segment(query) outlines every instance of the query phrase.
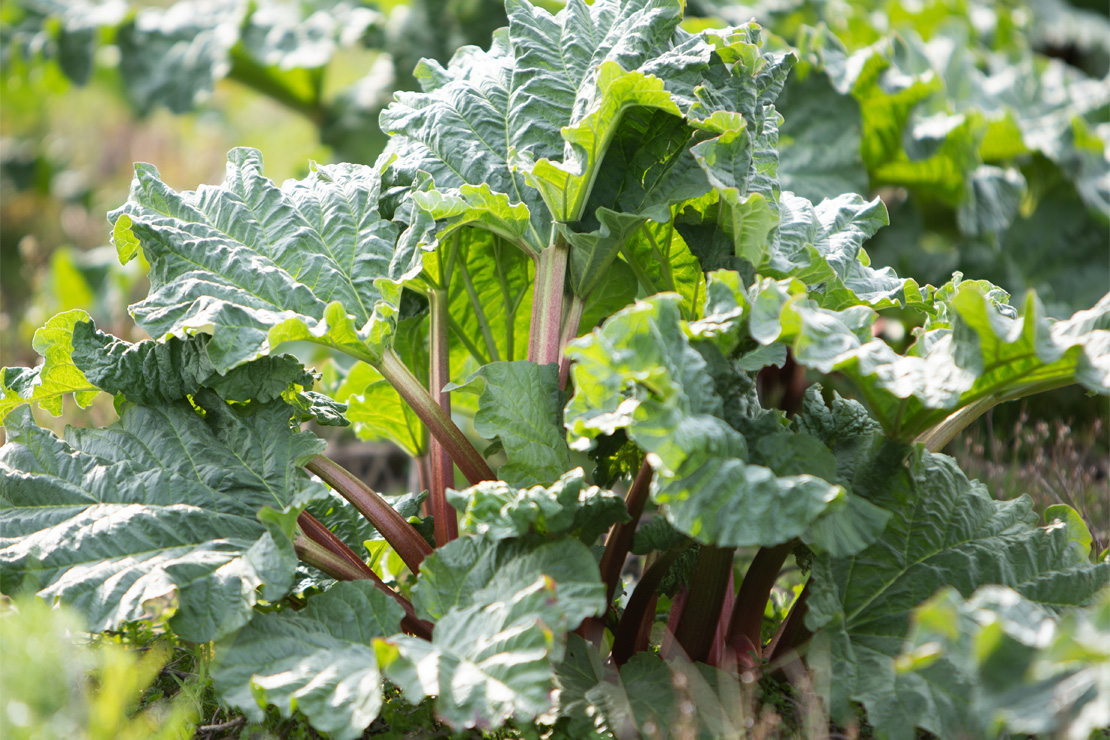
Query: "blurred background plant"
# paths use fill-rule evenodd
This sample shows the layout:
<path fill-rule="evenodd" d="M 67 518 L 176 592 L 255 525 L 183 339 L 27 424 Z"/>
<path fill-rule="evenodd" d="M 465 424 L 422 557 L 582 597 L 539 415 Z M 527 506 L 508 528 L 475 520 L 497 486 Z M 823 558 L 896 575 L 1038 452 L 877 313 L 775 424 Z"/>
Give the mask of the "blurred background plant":
<path fill-rule="evenodd" d="M 138 651 L 111 636 L 90 638 L 77 615 L 65 609 L 53 609 L 38 598 L 23 598 L 0 605 L 0 652 L 3 656 L 3 669 L 0 673 L 0 735 L 9 740 L 175 740 L 192 736 L 201 708 L 198 684 L 181 682 L 172 690 L 173 699 L 162 699 L 166 691 L 154 685 L 173 652 L 168 641 L 149 638 Z"/>

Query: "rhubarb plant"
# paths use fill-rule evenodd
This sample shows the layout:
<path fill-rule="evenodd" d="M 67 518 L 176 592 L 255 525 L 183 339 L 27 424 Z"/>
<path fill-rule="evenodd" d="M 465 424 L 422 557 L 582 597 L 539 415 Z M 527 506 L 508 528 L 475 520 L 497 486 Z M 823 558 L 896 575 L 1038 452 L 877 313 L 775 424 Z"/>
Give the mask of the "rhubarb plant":
<path fill-rule="evenodd" d="M 138 165 L 129 202 L 109 215 L 119 259 L 149 262 L 150 292 L 130 313 L 152 339 L 130 344 L 99 331 L 80 311 L 57 316 L 36 335 L 39 367 L 3 369 L 0 381 L 7 442 L 0 452 L 0 589 L 69 603 L 100 631 L 142 619 L 192 642 L 215 642 L 214 684 L 223 701 L 252 717 L 298 710 L 332 738 L 357 738 L 381 712 L 387 683 L 453 730 L 540 722 L 557 734 L 632 737 L 684 720 L 705 737 L 744 731 L 729 709 L 686 711 L 675 687 L 701 698 L 804 660 L 835 722 L 863 707 L 877 737 L 980 735 L 1003 730 L 1081 734 L 1105 721 L 1089 695 L 1058 688 L 1071 678 L 1097 691 L 1102 673 L 1069 662 L 1071 639 L 1105 662 L 1106 624 L 1096 600 L 1110 582 L 1110 563 L 1073 510 L 1056 507 L 1042 523 L 1027 497 L 996 502 L 940 451 L 965 425 L 994 405 L 1069 384 L 1110 395 L 1110 296 L 1064 321 L 1047 318 L 1033 293 L 1013 305 L 1003 288 L 959 275 L 936 287 L 872 267 L 864 245 L 888 220 L 882 200 L 833 191 L 818 203 L 783 189 L 778 176 L 781 91 L 796 57 L 766 49 L 758 25 L 687 32 L 678 0 L 573 1 L 557 13 L 516 0 L 488 50 L 463 47 L 446 66 L 426 60 L 416 69 L 422 92 L 401 93 L 380 119 L 390 144 L 375 165 L 314 165 L 306 178 L 277 185 L 265 176 L 259 151 L 231 151 L 223 184 L 177 192 L 149 164 Z M 348 424 L 410 452 L 422 489 L 392 501 L 329 458 L 317 426 Z M 36 425 L 31 406 L 57 413 L 66 395 L 84 405 L 99 392 L 112 393 L 120 420 L 106 428 L 69 428 L 62 439 Z M 793 408 L 776 408 L 763 370 L 790 361 L 821 377 Z M 1003 682 L 988 657 L 971 659 L 960 640 L 991 641 L 999 619 L 1023 661 Z M 791 557 L 805 565 L 808 579 L 780 623 L 764 626 L 771 591 Z M 916 323 L 908 348 L 891 346 L 875 324 L 893 311 Z M 969 626 L 965 636 L 946 631 L 938 609 Z M 1035 722 L 1017 695 L 1047 703 Z"/>

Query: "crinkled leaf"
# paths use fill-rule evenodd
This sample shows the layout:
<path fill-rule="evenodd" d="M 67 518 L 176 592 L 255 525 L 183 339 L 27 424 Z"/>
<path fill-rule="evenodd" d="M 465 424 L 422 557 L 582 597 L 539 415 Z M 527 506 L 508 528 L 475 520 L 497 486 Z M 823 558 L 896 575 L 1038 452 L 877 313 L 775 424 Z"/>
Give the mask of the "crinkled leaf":
<path fill-rule="evenodd" d="M 553 364 L 542 366 L 527 361 L 488 363 L 472 374 L 465 384 L 452 387 L 479 393 L 478 410 L 474 417 L 475 432 L 490 440 L 499 440 L 508 460 L 498 471 L 498 477 L 514 488 L 551 484 L 570 468 L 570 457 L 561 421 L 563 396 L 558 384 L 558 368 Z"/>
<path fill-rule="evenodd" d="M 72 334 L 74 325 L 89 318 L 86 312 L 75 309 L 55 316 L 35 332 L 31 347 L 44 358 L 43 363 L 34 368 L 0 368 L 0 420 L 20 404 L 35 403 L 55 416 L 61 415 L 64 396 L 72 393 L 79 407 L 87 407 L 99 392 L 98 387 L 88 380 L 72 360 Z"/>
<path fill-rule="evenodd" d="M 290 717 L 295 709 L 304 714 L 314 728 L 340 740 L 355 740 L 378 715 L 382 704 L 382 683 L 372 639 L 397 633 L 403 612 L 399 604 L 367 581 L 339 582 L 322 594 L 313 597 L 304 609 L 257 615 L 247 626 L 217 647 L 213 678 L 214 687 L 225 702 L 241 710 L 254 721 L 262 722 L 265 706 L 275 706 L 283 717 Z"/>
<path fill-rule="evenodd" d="M 201 387 L 211 388 L 227 401 L 244 402 L 252 400 L 265 403 L 281 397 L 294 386 L 309 389 L 314 385 L 314 378 L 293 355 L 273 355 L 235 368 L 223 376 L 216 372 L 205 349 L 211 337 L 202 334 L 183 339 L 172 337 L 163 343 L 147 340 L 133 344 L 99 331 L 91 321 L 77 323 L 73 329 L 73 361 L 96 386 L 110 393 L 123 395 L 131 402 L 141 405 L 154 405 L 176 401 L 198 392 Z"/>
<path fill-rule="evenodd" d="M 513 717 L 527 722 L 550 707 L 554 661 L 561 657 L 566 627 L 565 618 L 554 605 L 555 584 L 543 578 L 526 585 L 518 583 L 497 600 L 452 610 L 438 621 L 431 642 L 403 635 L 375 641 L 378 664 L 386 677 L 400 688 L 405 699 L 415 705 L 428 696 L 436 697 L 435 710 L 439 719 L 457 731 L 469 727 L 494 728 Z"/>
<path fill-rule="evenodd" d="M 581 467 L 563 474 L 551 487 L 537 486 L 521 489 L 500 481 L 488 481 L 458 492 L 450 491 L 447 498 L 462 513 L 461 528 L 496 540 L 527 535 L 533 533 L 547 536 L 569 534 L 590 545 L 613 524 L 629 519 L 623 498 L 610 491 L 587 485 Z"/>
<path fill-rule="evenodd" d="M 579 541 L 567 538 L 550 541 L 515 540 L 496 542 L 477 537 L 463 537 L 438 549 L 423 562 L 418 582 L 413 591 L 413 602 L 419 616 L 429 619 L 440 619 L 451 611 L 495 602 L 500 598 L 542 578 L 552 581 L 558 607 L 572 630 L 586 618 L 600 613 L 604 607 L 604 588 L 599 579 L 597 564 L 588 548 Z"/>
<path fill-rule="evenodd" d="M 375 169 L 354 165 L 319 166 L 306 180 L 287 182 L 280 188 L 262 174 L 261 156 L 256 150 L 236 149 L 229 154 L 227 177 L 222 185 L 179 194 L 166 187 L 150 165 L 138 165 L 129 203 L 112 214 L 116 246 L 138 243 L 151 265 L 149 297 L 130 308 L 138 324 L 157 337 L 201 332 L 213 335 L 206 352 L 219 373 L 267 352 L 283 341 L 303 339 L 324 344 L 368 360 L 378 359 L 390 340 L 399 303 L 399 283 L 414 276 L 420 269 L 419 249 L 399 249 L 397 228 L 377 213 L 379 182 Z M 133 255 L 130 247 L 120 255 L 125 261 Z"/>
<path fill-rule="evenodd" d="M 729 33 L 694 36 L 677 28 L 683 8 L 671 0 L 638 0 L 632 3 L 571 3 L 555 15 L 523 3 L 509 3 L 510 29 L 497 35 L 488 53 L 469 48 L 460 51 L 447 67 L 425 62 L 418 72 L 424 92 L 402 95 L 382 116 L 383 127 L 393 135 L 385 177 L 391 199 L 430 175 L 439 189 L 415 196 L 444 220 L 447 231 L 462 223 L 479 224 L 534 254 L 553 243 L 553 228 L 571 248 L 568 285 L 576 295 L 586 297 L 603 281 L 623 243 L 649 219 L 668 223 L 671 205 L 705 195 L 711 184 L 690 151 L 695 143 L 722 131 L 704 123 L 720 110 L 735 125 L 744 126 L 742 116 L 751 118 L 755 134 L 787 74 L 791 57 L 763 54 L 755 24 Z M 747 160 L 759 188 L 772 188 L 773 150 L 767 162 Z M 444 145 L 448 141 L 471 142 L 466 147 Z M 523 231 L 525 209 L 529 218 L 527 232 Z"/>
<path fill-rule="evenodd" d="M 251 416 L 239 416 L 210 393 L 197 396 L 207 413 L 203 418 L 185 401 L 153 407 L 127 406 L 117 424 L 106 429 L 68 429 L 66 442 L 34 426 L 28 410 L 13 416 L 7 427 L 8 440 L 0 460 L 4 541 L 0 556 L 3 590 L 10 593 L 21 584 L 81 609 L 94 630 L 110 629 L 125 621 L 145 618 L 165 619 L 181 638 L 202 643 L 229 633 L 248 621 L 257 598 L 278 599 L 291 587 L 296 559 L 290 539 L 297 511 L 309 500 L 323 495 L 323 488 L 303 477 L 297 466 L 324 448 L 315 435 L 290 429 L 291 408 L 280 401 L 260 407 Z"/>
<path fill-rule="evenodd" d="M 960 724 L 969 735 L 991 736 L 1003 731 L 1021 734 L 1051 734 L 1076 740 L 1084 740 L 1110 723 L 1110 592 L 1103 591 L 1092 606 L 1058 615 L 1005 586 L 984 586 L 965 600 L 956 589 L 945 589 L 914 610 L 908 641 L 895 666 L 900 673 L 915 677 L 950 694 Z"/>
<path fill-rule="evenodd" d="M 915 726 L 943 736 L 957 736 L 959 712 L 951 710 L 953 702 L 966 701 L 966 694 L 953 694 L 911 674 L 896 672 L 895 662 L 908 632 L 911 611 L 940 587 L 951 586 L 967 596 L 983 585 L 998 584 L 1014 588 L 1029 600 L 1056 609 L 1085 604 L 1110 583 L 1110 564 L 1094 564 L 1079 558 L 1064 527 L 1039 528 L 1028 497 L 1006 502 L 992 501 L 980 484 L 969 482 L 950 458 L 918 450 L 907 465 L 888 467 L 885 483 L 877 487 L 871 482 L 872 500 L 894 514 L 880 539 L 858 555 L 847 558 L 818 557 L 814 562 L 806 625 L 816 632 L 810 652 L 810 666 L 816 669 L 830 692 L 834 714 L 842 712 L 848 700 L 862 701 L 877 732 L 895 739 L 912 737 Z"/>
<path fill-rule="evenodd" d="M 451 727 L 497 727 L 510 717 L 528 720 L 550 708 L 554 664 L 562 659 L 568 631 L 605 609 L 605 588 L 599 577 L 596 561 L 585 544 L 564 537 L 553 541 L 527 539 L 492 542 L 484 538 L 464 535 L 426 557 L 412 595 L 418 614 L 437 620 L 431 643 L 403 636 L 376 642 L 378 660 L 386 677 L 400 687 L 406 699 L 414 704 L 427 696 L 436 696 L 436 714 Z"/>
<path fill-rule="evenodd" d="M 816 476 L 836 473 L 833 455 L 825 450 L 829 464 L 800 470 L 772 471 L 772 455 L 755 450 L 739 428 L 762 434 L 769 428 L 783 436 L 783 448 L 789 448 L 792 435 L 759 407 L 752 384 L 710 345 L 694 347 L 681 321 L 679 296 L 664 293 L 620 311 L 590 335 L 571 344 L 567 352 L 576 362 L 573 371 L 577 390 L 566 409 L 566 422 L 575 448 L 588 449 L 596 436 L 622 429 L 646 452 L 655 473 L 650 494 L 676 528 L 704 543 L 728 547 L 778 544 L 802 535 L 820 517 L 848 504 L 848 493 L 841 486 Z M 848 542 L 849 538 L 824 537 L 822 542 Z M 868 529 L 874 531 L 879 520 L 877 512 Z M 720 392 L 730 396 L 727 405 Z"/>

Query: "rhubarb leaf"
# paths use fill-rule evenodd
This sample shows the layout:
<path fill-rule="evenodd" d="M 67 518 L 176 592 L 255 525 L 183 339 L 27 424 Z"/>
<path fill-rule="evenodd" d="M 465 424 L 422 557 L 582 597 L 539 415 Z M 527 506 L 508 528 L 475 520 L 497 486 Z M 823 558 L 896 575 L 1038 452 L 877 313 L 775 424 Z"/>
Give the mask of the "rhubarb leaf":
<path fill-rule="evenodd" d="M 917 450 L 907 465 L 887 467 L 886 481 L 871 481 L 871 500 L 894 514 L 880 539 L 858 555 L 847 558 L 818 557 L 814 562 L 806 625 L 815 632 L 809 660 L 831 697 L 834 716 L 845 711 L 848 701 L 862 701 L 877 732 L 894 739 L 911 738 L 917 726 L 943 737 L 960 735 L 960 711 L 949 711 L 954 702 L 966 701 L 966 694 L 954 694 L 911 673 L 898 673 L 895 660 L 909 631 L 911 610 L 939 589 L 948 585 L 969 596 L 982 585 L 997 584 L 1011 587 L 1031 601 L 1056 609 L 1087 604 L 1110 583 L 1110 563 L 1093 564 L 1080 558 L 1065 527 L 1039 527 L 1028 497 L 1006 502 L 992 501 L 981 484 L 969 482 L 950 458 Z"/>
<path fill-rule="evenodd" d="M 806 439 L 785 429 L 776 414 L 760 409 L 751 379 L 728 363 L 712 343 L 693 344 L 680 318 L 681 299 L 675 294 L 660 294 L 620 311 L 588 336 L 571 343 L 567 352 L 576 362 L 573 368 L 576 392 L 564 410 L 573 449 L 590 449 L 595 438 L 622 430 L 645 452 L 655 472 L 650 495 L 677 529 L 703 543 L 729 547 L 778 544 L 800 536 L 812 544 L 845 553 L 872 540 L 881 529 L 884 515 L 861 502 L 851 503 L 851 493 L 836 482 L 836 463 L 833 455 L 812 437 L 808 449 L 819 448 L 823 455 L 807 454 L 802 464 L 786 464 L 792 449 Z M 821 530 L 809 530 L 822 516 L 838 516 Z M 846 515 L 852 513 L 868 513 L 857 521 Z M 750 442 L 745 436 L 744 429 L 754 434 Z M 767 439 L 771 447 L 755 443 Z"/>
<path fill-rule="evenodd" d="M 599 579 L 596 562 L 587 547 L 578 541 L 563 537 L 553 540 L 508 540 L 495 543 L 469 535 L 438 549 L 422 563 L 420 578 L 413 590 L 413 602 L 419 616 L 429 619 L 440 619 L 451 611 L 494 602 L 517 589 L 541 579 L 556 583 L 555 598 L 559 609 L 573 630 L 586 618 L 600 613 L 604 607 L 604 588 Z"/>
<path fill-rule="evenodd" d="M 487 439 L 500 442 L 508 461 L 497 470 L 498 478 L 516 488 L 551 484 L 570 467 L 570 457 L 561 421 L 563 395 L 558 386 L 558 370 L 555 364 L 540 366 L 528 361 L 485 364 L 463 384 L 448 386 L 453 390 L 460 389 L 479 394 L 478 410 L 474 417 L 474 430 Z"/>
<path fill-rule="evenodd" d="M 246 627 L 217 645 L 213 677 L 214 688 L 223 700 L 257 722 L 263 721 L 266 706 L 275 706 L 283 717 L 289 718 L 295 709 L 304 714 L 314 728 L 340 740 L 355 740 L 379 714 L 383 701 L 381 679 L 372 640 L 397 633 L 403 612 L 399 604 L 367 581 L 339 582 L 322 594 L 312 597 L 305 609 L 257 615 Z"/>
<path fill-rule="evenodd" d="M 110 393 L 123 395 L 137 405 L 154 405 L 176 401 L 197 393 L 203 387 L 213 388 L 225 401 L 244 402 L 252 400 L 265 403 L 281 397 L 295 386 L 310 390 L 315 379 L 292 355 L 268 356 L 238 367 L 223 375 L 218 374 L 206 353 L 209 335 L 197 335 L 184 340 L 173 337 L 162 343 L 146 340 L 133 344 L 98 331 L 92 322 L 79 322 L 73 329 L 73 361 L 96 386 Z"/>
<path fill-rule="evenodd" d="M 325 495 L 323 487 L 306 479 L 297 466 L 322 450 L 323 442 L 311 434 L 290 428 L 292 409 L 281 401 L 259 406 L 252 415 L 240 416 L 208 391 L 196 396 L 206 413 L 203 418 L 185 400 L 156 407 L 126 406 L 117 425 L 104 429 L 69 428 L 65 442 L 36 427 L 26 409 L 8 419 L 8 441 L 0 457 L 0 518 L 4 522 L 0 566 L 3 591 L 10 593 L 21 586 L 81 609 L 94 630 L 113 629 L 122 622 L 144 618 L 165 621 L 184 639 L 201 643 L 228 634 L 249 621 L 255 601 L 280 599 L 292 585 L 296 560 L 291 539 L 296 514 L 308 500 Z"/>
<path fill-rule="evenodd" d="M 398 248 L 398 228 L 377 213 L 379 182 L 375 169 L 354 165 L 318 166 L 305 180 L 288 182 L 279 187 L 263 176 L 261 157 L 256 150 L 236 149 L 229 154 L 227 177 L 222 185 L 179 194 L 166 186 L 151 166 L 138 165 L 129 203 L 111 214 L 115 239 L 122 261 L 130 260 L 139 246 L 151 265 L 149 297 L 130 308 L 138 324 L 155 337 L 201 332 L 213 335 L 206 348 L 213 366 L 220 373 L 268 352 L 283 341 L 307 339 L 374 362 L 388 345 L 399 303 L 399 285 L 420 271 L 420 250 Z"/>
<path fill-rule="evenodd" d="M 825 311 L 798 293 L 789 298 L 772 284 L 764 284 L 752 303 L 767 307 L 758 324 L 753 310 L 752 335 L 765 344 L 772 338 L 790 345 L 796 361 L 825 373 L 838 372 L 852 380 L 889 436 L 910 441 L 972 403 L 989 404 L 1076 382 L 1092 391 L 1110 395 L 1110 297 L 1062 322 L 1047 318 L 1034 294 L 1027 295 L 1021 315 L 986 293 L 980 284 L 955 282 L 940 291 L 950 296 L 937 303 L 942 316 L 928 325 L 905 355 L 898 355 L 887 343 L 869 336 L 874 314 L 860 306 L 840 312 Z"/>
<path fill-rule="evenodd" d="M 464 535 L 425 558 L 412 598 L 419 615 L 437 620 L 431 643 L 402 635 L 375 643 L 383 674 L 400 688 L 407 701 L 415 704 L 427 696 L 435 696 L 436 715 L 453 728 L 496 727 L 512 716 L 526 721 L 550 708 L 554 664 L 563 658 L 568 631 L 605 609 L 605 588 L 599 577 L 595 559 L 583 543 L 563 537 L 553 541 L 507 540 L 495 543 L 472 535 Z"/>
<path fill-rule="evenodd" d="M 895 663 L 898 673 L 914 676 L 951 695 L 961 724 L 969 735 L 992 736 L 1002 731 L 1029 735 L 1055 734 L 1061 737 L 1084 739 L 1110 722 L 1110 597 L 1105 589 L 1090 607 L 1058 614 L 1004 586 L 983 586 L 965 601 L 955 589 L 945 589 L 914 610 L 907 644 Z"/>
<path fill-rule="evenodd" d="M 501 481 L 484 482 L 462 491 L 448 493 L 449 500 L 462 513 L 461 528 L 495 540 L 524 536 L 532 533 L 547 536 L 570 534 L 589 546 L 613 524 L 629 519 L 624 499 L 610 491 L 587 485 L 581 467 L 564 474 L 551 486 L 534 486 L 527 489 L 517 488 Z"/>
<path fill-rule="evenodd" d="M 98 387 L 88 380 L 72 360 L 72 332 L 75 325 L 88 319 L 88 314 L 80 310 L 71 310 L 54 317 L 35 332 L 31 347 L 43 358 L 43 363 L 32 369 L 13 367 L 0 369 L 0 421 L 19 405 L 33 402 L 57 417 L 62 413 L 63 397 L 72 393 L 79 407 L 87 407 L 99 392 Z"/>
<path fill-rule="evenodd" d="M 555 583 L 541 578 L 527 585 L 515 584 L 495 601 L 452 610 L 438 621 L 431 642 L 403 635 L 375 641 L 377 660 L 385 677 L 399 688 L 410 704 L 418 704 L 426 697 L 435 697 L 435 711 L 438 718 L 453 729 L 498 727 L 511 717 L 526 722 L 550 708 L 553 663 L 561 657 L 566 628 L 565 618 L 554 604 Z"/>

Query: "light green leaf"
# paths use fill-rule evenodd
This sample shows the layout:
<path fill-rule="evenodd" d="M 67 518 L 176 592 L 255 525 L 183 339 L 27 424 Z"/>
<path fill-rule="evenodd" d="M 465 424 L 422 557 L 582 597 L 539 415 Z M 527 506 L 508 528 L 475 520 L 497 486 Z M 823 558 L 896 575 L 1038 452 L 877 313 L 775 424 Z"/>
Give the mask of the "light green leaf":
<path fill-rule="evenodd" d="M 295 709 L 304 714 L 313 728 L 340 740 L 355 740 L 378 715 L 382 705 L 382 683 L 372 639 L 397 633 L 403 612 L 399 604 L 368 581 L 338 582 L 324 593 L 313 597 L 304 609 L 256 615 L 249 625 L 216 646 L 216 661 L 212 671 L 214 688 L 223 700 L 257 722 L 264 720 L 266 706 L 275 706 L 283 717 L 290 717 Z"/>
<path fill-rule="evenodd" d="M 357 363 L 350 370 L 339 386 L 330 392 L 333 397 L 347 405 L 347 415 L 360 439 L 374 441 L 391 441 L 414 458 L 424 454 L 426 446 L 426 433 L 423 425 L 408 404 L 403 401 L 395 389 L 373 368 L 365 363 Z"/>
<path fill-rule="evenodd" d="M 680 117 L 681 112 L 666 90 L 661 79 L 635 71 L 624 71 L 616 61 L 604 61 L 596 69 L 596 81 L 587 113 L 561 130 L 567 144 L 567 158 L 561 163 L 544 158 L 530 164 L 528 181 L 540 191 L 554 220 L 560 222 L 575 222 L 581 220 L 600 165 L 623 113 L 633 107 L 657 109 Z"/>
<path fill-rule="evenodd" d="M 89 318 L 86 312 L 76 309 L 55 316 L 35 332 L 31 347 L 45 359 L 42 364 L 34 368 L 0 368 L 0 420 L 22 403 L 35 403 L 55 416 L 61 415 L 64 396 L 72 393 L 79 407 L 87 407 L 99 392 L 98 388 L 87 379 L 71 358 L 73 326 Z"/>
<path fill-rule="evenodd" d="M 967 693 L 936 688 L 918 676 L 897 672 L 895 662 L 909 629 L 911 611 L 940 587 L 951 586 L 967 596 L 981 586 L 998 583 L 1015 589 L 1031 601 L 1056 609 L 1086 604 L 1110 582 L 1110 564 L 1093 564 L 1080 558 L 1064 528 L 1038 528 L 1028 497 L 1008 502 L 993 502 L 980 484 L 969 482 L 950 458 L 918 450 L 906 466 L 886 466 L 886 481 L 879 476 L 868 483 L 870 501 L 894 513 L 881 539 L 853 558 L 818 557 L 814 562 L 806 625 L 815 632 L 809 662 L 831 694 L 833 714 L 843 712 L 848 700 L 863 702 L 876 732 L 893 739 L 912 738 L 915 726 L 942 736 L 959 736 L 959 703 L 967 701 Z"/>
<path fill-rule="evenodd" d="M 484 365 L 462 385 L 448 387 L 452 390 L 460 389 L 480 394 L 477 412 L 474 417 L 474 430 L 487 439 L 500 441 L 508 461 L 498 469 L 498 478 L 517 488 L 551 484 L 570 468 L 570 457 L 561 421 L 561 412 L 564 402 L 558 383 L 558 368 L 553 364 L 540 366 L 527 360 L 509 363 L 501 362 Z"/>
<path fill-rule="evenodd" d="M 532 533 L 548 536 L 570 534 L 589 546 L 612 525 L 629 519 L 624 499 L 613 492 L 587 485 L 581 467 L 562 475 L 551 487 L 537 486 L 526 489 L 517 488 L 500 481 L 487 481 L 461 491 L 449 491 L 448 499 L 462 514 L 460 525 L 462 530 L 479 534 L 494 540 L 525 536 Z"/>
<path fill-rule="evenodd" d="M 521 203 L 511 203 L 506 195 L 493 192 L 486 183 L 476 186 L 465 184 L 458 188 L 441 190 L 418 190 L 413 193 L 414 201 L 434 219 L 446 222 L 436 235 L 442 240 L 454 230 L 467 225 L 476 226 L 493 233 L 524 249 L 529 248 L 523 240 L 527 232 L 529 221 L 528 208 Z M 435 184 L 429 183 L 433 189 Z"/>
<path fill-rule="evenodd" d="M 240 416 L 207 391 L 196 397 L 207 413 L 203 418 L 185 401 L 153 407 L 126 406 L 118 423 L 108 429 L 68 429 L 66 442 L 35 426 L 27 410 L 8 419 L 8 443 L 0 450 L 0 514 L 4 535 L 0 552 L 0 578 L 6 594 L 22 586 L 81 609 L 94 630 L 113 629 L 122 622 L 143 618 L 168 623 L 181 638 L 202 643 L 230 633 L 247 622 L 256 599 L 278 600 L 292 585 L 296 561 L 291 538 L 297 512 L 308 500 L 324 495 L 324 488 L 301 475 L 297 466 L 324 448 L 321 439 L 290 428 L 291 407 L 278 401 L 258 408 L 252 416 Z"/>
<path fill-rule="evenodd" d="M 682 312 L 685 318 L 692 319 L 699 314 L 706 297 L 706 280 L 698 260 L 692 253 L 676 228 L 673 220 L 663 224 L 650 220 L 621 244 L 621 255 L 631 268 L 644 291 L 649 295 L 662 292 L 678 292 L 683 298 Z"/>

